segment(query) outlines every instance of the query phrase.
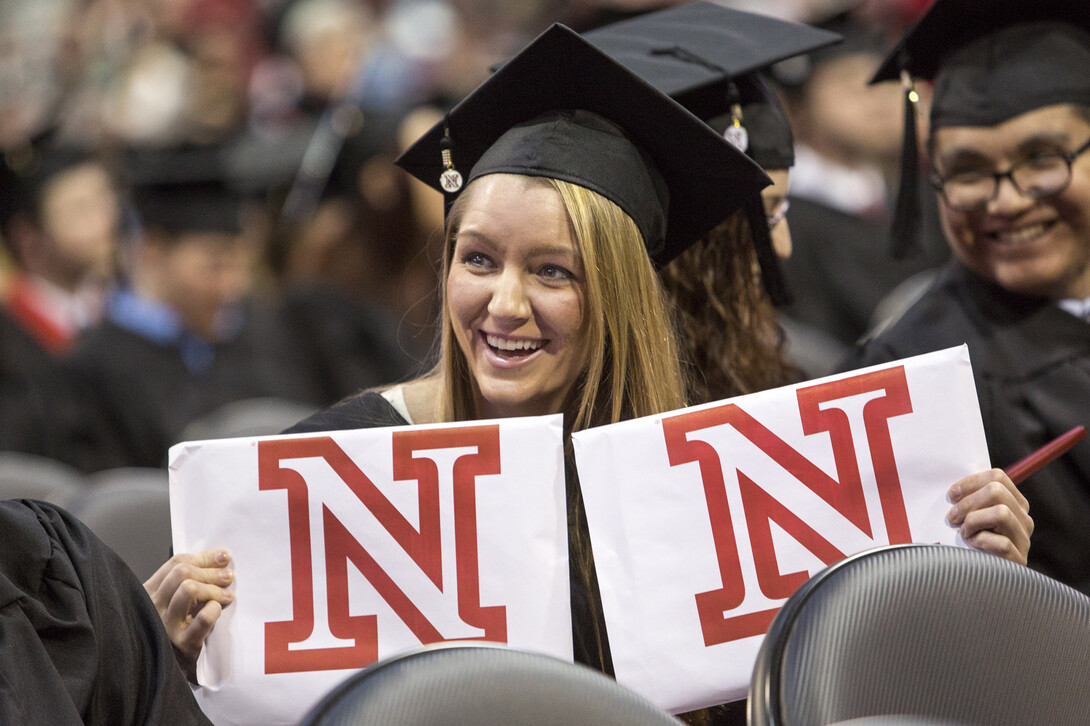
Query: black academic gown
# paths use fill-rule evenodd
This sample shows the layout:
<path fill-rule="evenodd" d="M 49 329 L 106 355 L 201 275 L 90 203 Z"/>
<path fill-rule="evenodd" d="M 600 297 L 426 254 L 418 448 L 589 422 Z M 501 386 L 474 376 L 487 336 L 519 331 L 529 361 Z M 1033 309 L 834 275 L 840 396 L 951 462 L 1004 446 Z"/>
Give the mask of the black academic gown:
<path fill-rule="evenodd" d="M 186 424 L 229 403 L 250 398 L 272 397 L 319 405 L 312 383 L 304 374 L 283 365 L 285 359 L 277 355 L 274 336 L 260 318 L 249 320 L 237 338 L 214 346 L 214 357 L 207 367 L 194 370 L 187 366 L 177 345 L 161 344 L 107 320 L 84 334 L 73 351 L 63 361 L 60 385 L 70 402 L 56 401 L 55 457 L 88 471 L 131 466 L 164 466 L 170 446 L 179 441 Z"/>
<path fill-rule="evenodd" d="M 40 344 L 37 339 L 4 309 L 0 307 L 0 381 L 21 381 L 52 360 L 53 355 Z"/>
<path fill-rule="evenodd" d="M 981 279 L 953 261 L 944 268 L 934 286 L 894 326 L 856 350 L 843 369 L 857 368 L 967 343 L 970 355 L 992 466 L 1006 467 L 1076 425 L 1090 425 L 1090 324 L 1062 310 L 1050 301 L 1011 294 Z M 1090 438 L 1022 483 L 1020 489 L 1028 500 L 1035 525 L 1029 556 L 1029 565 L 1090 595 Z"/>
<path fill-rule="evenodd" d="M 277 315 L 291 345 L 285 352 L 291 366 L 300 370 L 318 388 L 321 406 L 362 390 L 406 379 L 420 371 L 428 351 L 413 347 L 420 333 L 400 324 L 397 315 L 360 299 L 354 299 L 327 285 L 295 285 L 286 290 L 276 309 Z"/>
<path fill-rule="evenodd" d="M 133 573 L 79 521 L 55 506 L 29 500 L 0 501 L 0 724 L 87 724 L 93 726 L 123 726 L 129 724 L 210 724 L 199 708 L 177 662 L 154 605 Z"/>
<path fill-rule="evenodd" d="M 30 423 L 44 420 L 43 408 L 48 394 L 37 383 L 38 378 L 54 364 L 54 357 L 19 323 L 4 310 L 0 308 L 0 450 L 13 450 L 34 453 L 46 453 L 45 432 L 40 426 Z"/>
<path fill-rule="evenodd" d="M 948 257 L 948 248 L 938 234 L 924 236 L 929 240 L 935 239 L 912 256 L 903 260 L 890 259 L 889 221 L 887 216 L 866 217 L 842 211 L 808 199 L 790 197 L 791 206 L 787 215 L 792 237 L 792 255 L 781 263 L 794 301 L 780 312 L 800 323 L 814 327 L 846 345 L 853 345 L 872 325 L 872 318 L 880 302 L 900 283 L 918 273 L 941 265 Z M 931 215 L 923 215 L 928 231 L 937 229 Z"/>

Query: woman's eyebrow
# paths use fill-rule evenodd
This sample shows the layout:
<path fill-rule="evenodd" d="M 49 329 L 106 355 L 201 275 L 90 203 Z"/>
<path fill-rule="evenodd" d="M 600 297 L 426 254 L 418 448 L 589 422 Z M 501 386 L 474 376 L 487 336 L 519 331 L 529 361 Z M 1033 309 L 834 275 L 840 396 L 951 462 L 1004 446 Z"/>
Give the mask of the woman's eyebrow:
<path fill-rule="evenodd" d="M 544 244 L 531 248 L 530 254 L 534 256 L 549 256 L 554 255 L 568 257 L 577 260 L 581 260 L 581 256 L 577 250 L 570 246 L 558 245 Z"/>
<path fill-rule="evenodd" d="M 499 244 L 489 236 L 481 232 L 473 230 L 460 230 L 454 234 L 454 240 L 455 244 L 467 238 L 492 250 L 498 249 Z"/>
<path fill-rule="evenodd" d="M 543 243 L 530 248 L 528 255 L 536 257 L 556 255 L 566 257 L 581 262 L 582 256 L 577 250 L 569 246 L 554 244 Z M 493 250 L 498 250 L 502 246 L 485 233 L 474 230 L 465 230 L 456 233 L 454 239 L 456 244 L 464 238 L 471 238 L 474 242 Z"/>

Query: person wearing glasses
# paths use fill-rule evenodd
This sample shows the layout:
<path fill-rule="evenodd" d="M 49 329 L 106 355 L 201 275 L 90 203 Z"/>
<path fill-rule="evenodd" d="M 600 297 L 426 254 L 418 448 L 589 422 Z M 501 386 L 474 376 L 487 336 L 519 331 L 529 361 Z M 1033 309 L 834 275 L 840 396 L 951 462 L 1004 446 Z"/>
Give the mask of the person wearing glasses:
<path fill-rule="evenodd" d="M 995 0 L 983 14 L 974 0 L 938 0 L 891 54 L 875 81 L 901 77 L 934 80 L 928 153 L 944 233 L 953 258 L 929 289 L 896 323 L 860 346 L 845 367 L 869 365 L 964 343 L 968 345 L 993 466 L 1005 466 L 1073 427 L 1090 422 L 1090 153 L 1090 9 L 1090 5 L 1059 0 L 1029 4 L 1016 0 Z M 1020 485 L 1035 522 L 1029 565 L 1088 594 L 1090 591 L 1090 441 L 1084 441 Z"/>

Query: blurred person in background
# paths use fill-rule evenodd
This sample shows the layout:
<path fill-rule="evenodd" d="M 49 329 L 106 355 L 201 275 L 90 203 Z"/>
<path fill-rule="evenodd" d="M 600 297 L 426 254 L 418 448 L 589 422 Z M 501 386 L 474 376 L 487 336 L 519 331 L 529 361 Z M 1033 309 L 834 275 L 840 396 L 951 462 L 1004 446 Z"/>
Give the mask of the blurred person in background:
<path fill-rule="evenodd" d="M 897 86 L 868 87 L 868 81 L 882 58 L 887 44 L 882 29 L 864 25 L 848 11 L 820 25 L 845 36 L 845 42 L 776 66 L 773 72 L 782 83 L 796 141 L 796 161 L 792 174 L 789 220 L 795 249 L 783 268 L 795 301 L 781 311 L 791 353 L 807 352 L 795 361 L 812 377 L 830 373 L 856 340 L 872 327 L 879 304 L 904 280 L 937 266 L 948 255 L 945 246 L 928 241 L 914 258 L 892 260 L 890 237 L 892 193 L 898 186 L 903 133 Z M 938 229 L 933 204 L 923 209 L 925 229 Z"/>
<path fill-rule="evenodd" d="M 103 159 L 88 150 L 41 142 L 0 161 L 0 251 L 5 251 L 12 264 L 0 296 L 0 449 L 49 454 L 50 418 L 46 413 L 57 386 L 46 382 L 57 360 L 71 349 L 80 333 L 101 320 L 107 291 L 114 282 L 121 223 L 120 203 L 113 179 Z M 26 164 L 13 169 L 10 164 L 20 159 Z"/>
<path fill-rule="evenodd" d="M 112 176 L 101 158 L 82 148 L 46 144 L 32 148 L 27 169 L 13 170 L 6 163 L 1 170 L 0 235 L 14 267 L 0 302 L 0 358 L 5 373 L 24 378 L 70 348 L 80 331 L 100 320 L 107 290 L 114 280 L 121 219 L 120 205 Z"/>
<path fill-rule="evenodd" d="M 223 179 L 214 150 L 138 152 L 130 160 L 132 195 L 139 228 L 125 255 L 127 280 L 108 301 L 104 321 L 86 333 L 61 365 L 72 405 L 57 414 L 53 426 L 58 438 L 55 456 L 88 471 L 124 466 L 160 466 L 187 424 L 227 403 L 248 398 L 269 397 L 320 403 L 310 381 L 286 364 L 283 348 L 290 346 L 275 321 L 248 306 L 261 244 L 243 224 L 241 201 Z"/>
<path fill-rule="evenodd" d="M 320 114 L 331 102 L 349 95 L 367 63 L 376 34 L 377 19 L 370 5 L 356 0 L 297 0 L 288 5 L 279 23 L 279 37 L 281 47 L 295 64 L 301 83 L 299 106 L 305 113 Z"/>
<path fill-rule="evenodd" d="M 25 170 L 29 167 L 32 140 L 56 121 L 58 108 L 62 106 L 68 83 L 65 71 L 72 64 L 66 61 L 65 29 L 67 16 L 72 12 L 72 0 L 42 0 L 38 2 L 22 2 L 15 0 L 3 0 L 0 4 L 0 148 L 6 165 L 15 170 Z"/>
<path fill-rule="evenodd" d="M 281 298 L 279 309 L 284 322 L 300 343 L 298 361 L 320 385 L 328 402 L 382 382 L 401 380 L 420 369 L 429 351 L 437 312 L 435 298 L 437 250 L 427 250 L 430 221 L 417 214 L 419 197 L 392 164 L 398 152 L 405 106 L 419 87 L 411 77 L 401 89 L 390 85 L 400 74 L 398 57 L 404 54 L 389 16 L 381 19 L 364 5 L 344 0 L 301 0 L 287 7 L 277 27 L 287 61 L 301 69 L 302 90 L 295 107 L 295 123 L 308 128 L 309 138 L 281 202 L 270 205 L 273 218 L 270 259 Z M 429 6 L 437 3 L 412 2 L 396 6 Z"/>
<path fill-rule="evenodd" d="M 107 143 L 169 146 L 182 143 L 220 143 L 243 131 L 248 112 L 248 88 L 253 67 L 264 52 L 259 12 L 253 0 L 177 0 L 160 3 L 117 5 L 94 3 L 86 10 L 92 25 L 80 35 L 83 51 L 90 63 L 83 73 L 82 86 L 71 101 L 83 118 L 100 127 L 100 138 Z"/>
<path fill-rule="evenodd" d="M 294 221 L 283 214 L 275 226 L 273 263 L 280 291 L 279 314 L 297 340 L 298 362 L 320 386 L 326 403 L 381 383 L 405 378 L 419 369 L 428 355 L 436 317 L 434 256 L 426 249 L 427 238 L 416 214 L 408 182 L 392 164 L 397 151 L 398 120 L 373 115 L 358 133 L 346 139 L 328 178 L 323 179 L 311 212 Z"/>

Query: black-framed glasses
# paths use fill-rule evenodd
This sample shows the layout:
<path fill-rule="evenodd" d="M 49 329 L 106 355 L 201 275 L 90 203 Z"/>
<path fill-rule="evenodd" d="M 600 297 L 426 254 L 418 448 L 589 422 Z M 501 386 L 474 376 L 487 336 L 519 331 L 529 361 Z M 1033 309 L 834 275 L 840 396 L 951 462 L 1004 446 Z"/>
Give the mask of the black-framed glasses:
<path fill-rule="evenodd" d="M 957 211 L 969 212 L 981 208 L 997 196 L 1001 179 L 1007 179 L 1020 194 L 1035 199 L 1040 199 L 1062 192 L 1069 184 L 1072 177 L 1072 163 L 1090 148 L 1090 139 L 1076 150 L 1068 153 L 1061 152 L 1039 153 L 1019 162 L 1003 173 L 978 170 L 959 171 L 944 177 L 937 174 L 931 176 L 931 184 L 942 196 L 947 206 Z"/>

